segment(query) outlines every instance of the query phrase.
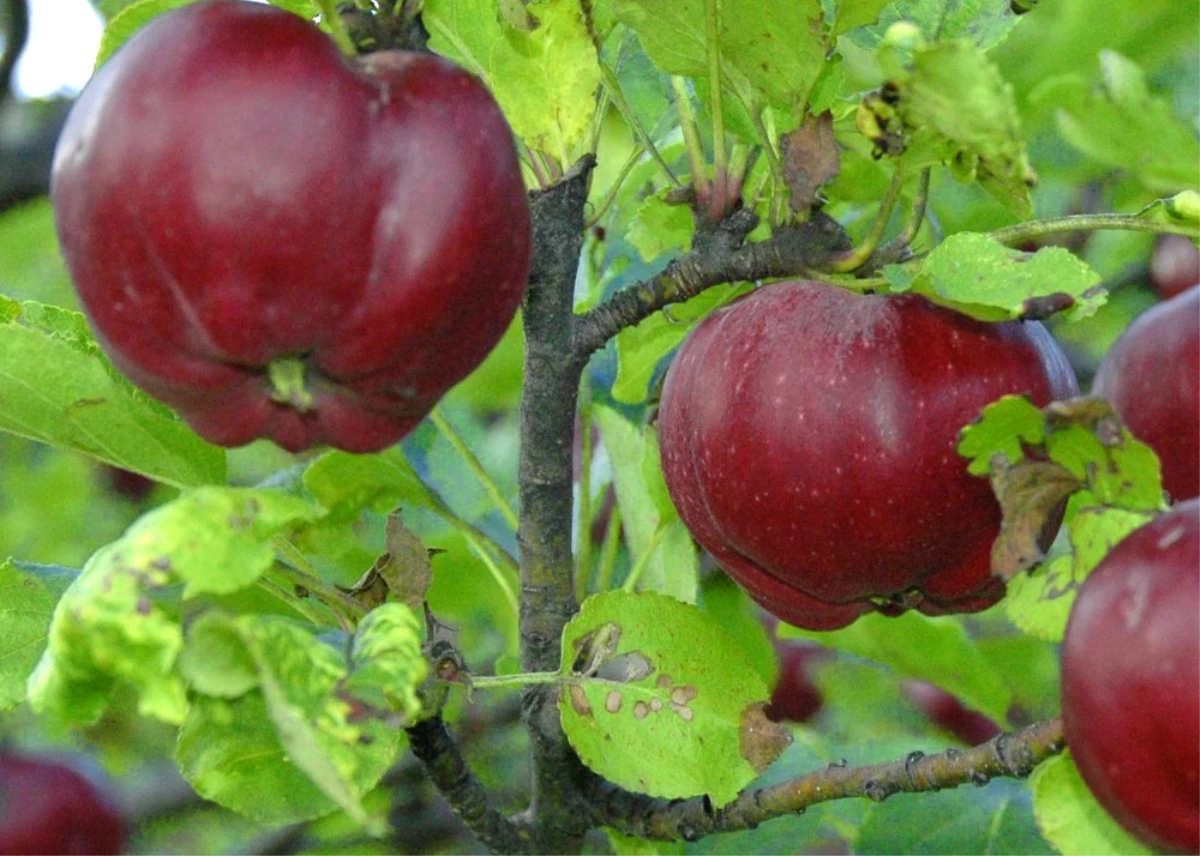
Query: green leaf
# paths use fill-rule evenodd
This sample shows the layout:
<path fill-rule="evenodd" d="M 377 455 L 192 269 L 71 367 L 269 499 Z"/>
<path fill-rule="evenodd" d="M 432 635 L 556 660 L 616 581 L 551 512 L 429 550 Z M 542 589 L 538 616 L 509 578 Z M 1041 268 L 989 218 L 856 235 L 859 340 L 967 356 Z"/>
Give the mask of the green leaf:
<path fill-rule="evenodd" d="M 400 711 L 411 718 L 420 712 L 421 704 L 416 691 L 426 677 L 427 663 L 422 651 L 422 622 L 415 611 L 404 604 L 392 602 L 376 607 L 358 625 L 351 650 L 351 669 L 343 688 L 344 693 L 376 711 Z"/>
<path fill-rule="evenodd" d="M 527 5 L 526 9 L 539 23 L 530 33 L 515 29 L 498 18 L 496 4 L 487 0 L 426 0 L 422 18 L 430 32 L 430 47 L 486 80 L 517 136 L 532 148 L 550 153 L 568 164 L 583 141 L 594 117 L 600 73 L 596 50 L 587 31 L 578 0 L 545 0 Z"/>
<path fill-rule="evenodd" d="M 196 0 L 140 0 L 126 5 L 110 17 L 103 34 L 96 61 L 96 68 L 100 67 L 138 31 L 152 20 L 167 11 L 186 5 Z"/>
<path fill-rule="evenodd" d="M 12 207 L 0 216 L 0 290 L 13 299 L 35 300 L 45 303 L 77 308 L 78 302 L 72 287 L 58 243 L 53 217 L 53 211 L 48 198 L 41 198 Z"/>
<path fill-rule="evenodd" d="M 28 696 L 33 710 L 66 724 L 84 725 L 94 723 L 112 700 L 114 687 L 124 684 L 136 690 L 139 714 L 174 724 L 182 722 L 188 709 L 184 685 L 174 666 L 184 641 L 179 619 L 150 596 L 171 583 L 170 572 L 139 556 L 127 562 L 119 541 L 98 550 L 60 599 L 51 623 L 47 648 L 28 681 Z"/>
<path fill-rule="evenodd" d="M 1104 166 L 1133 174 L 1144 187 L 1155 193 L 1169 193 L 1200 186 L 1200 144 L 1193 126 L 1177 117 L 1167 99 L 1151 92 L 1142 70 L 1132 61 L 1113 51 L 1103 51 L 1100 56 L 1102 85 L 1096 88 L 1080 77 L 1060 78 L 1034 95 L 1037 100 L 1051 99 L 1058 108 L 1056 116 L 1059 130 L 1067 141 L 1089 158 Z"/>
<path fill-rule="evenodd" d="M 608 592 L 588 598 L 563 632 L 563 664 L 571 669 L 572 683 L 564 689 L 559 705 L 565 733 L 582 760 L 593 770 L 618 785 L 653 796 L 679 798 L 707 794 L 716 806 L 726 805 L 791 742 L 786 729 L 768 722 L 761 711 L 769 690 L 743 652 L 714 619 L 693 606 L 656 593 Z"/>
<path fill-rule="evenodd" d="M 1064 305 L 1075 307 L 1077 313 L 1090 314 L 1105 301 L 1102 293 L 1088 294 L 1101 277 L 1074 254 L 1061 247 L 1045 247 L 1032 254 L 1008 248 L 984 234 L 965 232 L 950 236 L 931 252 L 912 284 L 912 290 L 936 302 L 986 321 L 1008 320 L 1026 316 L 1033 300 L 1065 294 Z"/>
<path fill-rule="evenodd" d="M 879 18 L 881 13 L 891 0 L 838 0 L 836 7 L 836 15 L 834 29 L 835 34 L 840 34 L 849 30 L 875 23 Z"/>
<path fill-rule="evenodd" d="M 916 52 L 910 71 L 895 81 L 901 90 L 896 110 L 903 125 L 911 135 L 910 150 L 904 161 L 911 170 L 937 161 L 951 167 L 952 172 L 960 181 L 976 181 L 999 201 L 1024 218 L 1033 210 L 1028 190 L 1035 177 L 1027 159 L 1012 91 L 992 62 L 971 42 L 958 41 L 936 45 Z"/>
<path fill-rule="evenodd" d="M 386 514 L 398 505 L 435 508 L 441 503 L 424 484 L 399 447 L 395 447 L 373 455 L 359 455 L 338 451 L 327 452 L 312 462 L 304 472 L 304 485 L 317 501 L 343 519 L 356 518 L 364 509 Z"/>
<path fill-rule="evenodd" d="M 656 433 L 649 427 L 638 428 L 615 411 L 598 404 L 593 411 L 612 464 L 618 504 L 622 523 L 633 563 L 646 562 L 640 580 L 640 588 L 659 591 L 690 603 L 695 603 L 699 568 L 696 548 L 669 498 L 663 481 Z"/>
<path fill-rule="evenodd" d="M 201 440 L 166 409 L 125 381 L 101 352 L 81 314 L 32 302 L 19 304 L 0 296 L 0 398 L 6 405 L 0 409 L 0 429 L 48 444 L 86 454 L 112 464 L 179 487 L 225 481 L 225 451 Z"/>
<path fill-rule="evenodd" d="M 185 647 L 181 653 L 179 664 L 181 673 L 193 691 L 204 695 L 234 699 L 260 686 L 258 667 L 237 626 L 224 614 L 213 611 L 202 614 L 189 626 Z"/>
<path fill-rule="evenodd" d="M 646 400 L 651 382 L 660 363 L 687 335 L 698 321 L 715 309 L 752 290 L 750 284 L 739 283 L 723 285 L 707 289 L 683 303 L 675 304 L 645 319 L 635 326 L 623 329 L 614 340 L 617 353 L 617 376 L 612 389 L 613 398 L 621 403 L 638 404 Z"/>
<path fill-rule="evenodd" d="M 369 820 L 360 800 L 395 759 L 400 725 L 419 710 L 414 688 L 425 678 L 425 662 L 421 654 L 418 621 L 407 607 L 391 603 L 367 615 L 351 645 L 348 671 L 345 651 L 317 638 L 307 626 L 275 616 L 206 616 L 199 642 L 206 653 L 214 648 L 213 639 L 225 635 L 220 644 L 245 688 L 232 704 L 254 715 L 265 714 L 285 755 L 261 763 L 263 767 L 293 765 L 308 776 L 324 796 L 293 807 L 292 814 L 281 817 L 277 806 L 269 817 L 275 823 L 299 820 L 341 808 L 360 823 Z M 188 767 L 182 754 L 185 741 L 181 733 L 181 765 L 197 790 L 211 799 L 259 819 L 266 819 L 252 800 L 253 790 L 228 790 L 224 772 Z M 203 678 L 193 689 L 217 684 L 210 667 L 200 667 L 195 656 L 189 674 Z M 256 770 L 254 775 L 284 778 L 285 771 Z M 245 653 L 233 659 L 227 656 L 237 640 Z M 230 696 L 230 685 L 217 685 L 221 696 Z M 247 721 L 246 727 L 261 733 L 261 724 Z M 208 706 L 201 700 L 193 710 L 203 712 Z M 255 701 L 265 700 L 265 711 L 260 711 Z M 370 697 L 365 701 L 357 691 L 366 691 Z"/>
<path fill-rule="evenodd" d="M 1017 463 L 1025 458 L 1023 444 L 1040 445 L 1044 440 L 1045 428 L 1043 412 L 1023 396 L 1007 395 L 985 407 L 978 420 L 962 429 L 957 452 L 970 460 L 968 471 L 975 475 L 984 476 L 990 472 L 993 457 L 999 453 L 1010 463 Z"/>
<path fill-rule="evenodd" d="M 632 219 L 627 238 L 645 261 L 653 261 L 663 254 L 669 252 L 686 252 L 690 247 L 696 221 L 687 205 L 671 204 L 664 201 L 664 192 L 646 198 L 639 206 Z"/>
<path fill-rule="evenodd" d="M 1102 558 L 1128 534 L 1148 521 L 1152 516 L 1146 513 L 1104 508 L 1083 508 L 1074 515 L 1069 524 L 1069 537 L 1073 552 L 1055 557 L 1028 574 L 1019 574 L 1009 579 L 1005 607 L 1009 620 L 1025 633 L 1050 642 L 1061 641 L 1079 587 Z"/>
<path fill-rule="evenodd" d="M 1006 722 L 1011 699 L 1011 691 L 989 667 L 986 659 L 958 620 L 952 617 L 929 617 L 911 611 L 894 618 L 875 614 L 865 615 L 846 628 L 830 632 L 807 631 L 780 624 L 777 634 L 782 638 L 807 638 L 827 647 L 848 652 L 887 666 L 901 676 L 920 678 L 938 686 L 960 699 L 967 707 L 980 711 L 1000 723 Z"/>
<path fill-rule="evenodd" d="M 12 708 L 25 699 L 27 680 L 44 651 L 55 605 L 76 574 L 68 569 L 19 563 L 6 560 L 0 566 L 0 711 Z"/>
<path fill-rule="evenodd" d="M 270 491 L 212 487 L 194 490 L 140 518 L 120 539 L 96 552 L 62 597 L 52 619 L 48 647 L 29 681 L 29 696 L 34 707 L 69 722 L 92 722 L 109 703 L 113 685 L 128 683 L 137 691 L 140 712 L 177 725 L 187 712 L 182 682 L 176 665 L 184 641 L 179 617 L 165 597 L 167 588 L 183 582 L 183 598 L 202 593 L 228 593 L 250 586 L 275 561 L 271 538 L 315 517 L 319 512 L 308 503 L 286 494 Z"/>
<path fill-rule="evenodd" d="M 870 50 L 880 43 L 889 28 L 898 21 L 906 21 L 919 27 L 928 42 L 964 39 L 985 50 L 1003 41 L 1020 20 L 1012 11 L 1010 0 L 895 0 L 878 16 L 878 24 L 858 30 L 853 36 L 856 43 Z"/>
<path fill-rule="evenodd" d="M 1134 438 L 1127 428 L 1121 427 L 1117 436 L 1109 436 L 1101 429 L 1079 423 L 1070 423 L 1056 429 L 1047 436 L 1046 447 L 1052 461 L 1062 466 L 1087 485 L 1095 500 L 1103 504 L 1134 510 L 1154 510 L 1163 507 L 1160 461 L 1150 448 Z"/>
<path fill-rule="evenodd" d="M 1100 805 L 1089 791 L 1068 751 L 1062 755 L 1047 760 L 1035 770 L 1030 780 L 1034 795 L 1034 813 L 1042 834 L 1065 856 L 1136 856 L 1153 853 L 1122 828 Z"/>
<path fill-rule="evenodd" d="M 780 664 L 772 639 L 760 615 L 760 608 L 750 598 L 747 593 L 725 573 L 707 574 L 701 582 L 701 605 L 705 612 L 713 616 L 724 629 L 743 647 L 749 660 L 769 687 L 773 687 L 779 678 Z"/>
<path fill-rule="evenodd" d="M 766 97 L 768 104 L 785 110 L 801 106 L 798 102 L 807 94 L 826 62 L 827 44 L 821 23 L 822 15 L 820 0 L 792 0 L 782 3 L 772 0 L 725 0 L 720 5 L 720 51 L 723 64 L 737 73 L 734 79 L 743 78 Z M 735 92 L 742 88 L 734 85 Z M 700 24 L 705 25 L 702 14 Z"/>
<path fill-rule="evenodd" d="M 929 854 L 985 853 L 990 854 L 1042 854 L 1049 856 L 1055 852 L 1040 835 L 1032 817 L 1030 793 L 1023 781 L 995 780 L 985 789 L 960 788 L 933 794 L 898 794 L 883 803 L 871 806 L 855 839 L 854 853 L 866 854 L 914 853 Z"/>
<path fill-rule="evenodd" d="M 707 55 L 705 29 L 704 0 L 673 0 L 669 2 L 654 2 L 650 0 L 611 0 L 611 10 L 615 17 L 635 32 L 645 52 L 659 69 L 668 74 L 695 77 L 707 75 Z"/>
<path fill-rule="evenodd" d="M 820 0 L 797 0 L 783 4 L 767 0 L 725 0 L 720 5 L 719 47 L 724 81 L 752 113 L 763 101 L 784 109 L 795 107 L 822 71 L 828 49 L 822 26 Z M 704 0 L 673 0 L 668 4 L 653 0 L 614 0 L 612 7 L 617 18 L 636 32 L 644 49 L 657 66 L 667 73 L 706 81 L 709 73 Z"/>

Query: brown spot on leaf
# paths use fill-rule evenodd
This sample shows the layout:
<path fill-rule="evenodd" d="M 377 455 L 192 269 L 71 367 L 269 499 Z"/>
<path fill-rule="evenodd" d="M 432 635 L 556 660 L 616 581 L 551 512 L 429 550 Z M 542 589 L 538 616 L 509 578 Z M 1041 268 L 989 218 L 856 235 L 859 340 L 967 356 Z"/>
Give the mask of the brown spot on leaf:
<path fill-rule="evenodd" d="M 1070 309 L 1076 305 L 1075 299 L 1070 295 L 1064 292 L 1058 292 L 1046 296 L 1031 298 L 1023 302 L 1018 318 L 1025 320 L 1045 320 L 1060 312 Z"/>
<path fill-rule="evenodd" d="M 643 701 L 637 701 L 634 705 L 633 709 L 635 718 L 639 720 L 645 719 L 650 714 L 650 707 Z"/>
<path fill-rule="evenodd" d="M 657 712 L 661 710 L 663 706 L 662 700 L 657 698 L 652 698 L 649 704 L 650 708 L 653 712 Z"/>
<path fill-rule="evenodd" d="M 751 765 L 756 772 L 760 774 L 792 743 L 792 736 L 786 727 L 770 721 L 765 714 L 766 701 L 759 701 L 748 706 L 742 711 L 739 733 L 739 752 Z"/>
<path fill-rule="evenodd" d="M 673 711 L 677 714 L 685 721 L 690 722 L 694 717 L 695 713 L 690 707 L 672 702 L 670 706 Z"/>
<path fill-rule="evenodd" d="M 569 689 L 570 702 L 575 712 L 581 716 L 592 716 L 592 709 L 583 688 L 577 685 L 572 685 Z"/>
<path fill-rule="evenodd" d="M 660 688 L 668 688 L 672 686 L 673 682 L 672 678 L 668 674 L 663 674 L 656 680 L 656 685 Z"/>
<path fill-rule="evenodd" d="M 791 192 L 791 208 L 796 212 L 805 212 L 810 209 L 820 188 L 838 174 L 840 167 L 840 155 L 832 132 L 832 114 L 827 111 L 817 116 L 810 116 L 795 130 L 782 136 L 780 140 L 783 162 L 784 179 Z"/>
<path fill-rule="evenodd" d="M 672 690 L 670 696 L 672 702 L 678 705 L 686 705 L 697 696 L 698 692 L 694 686 L 681 686 Z"/>
<path fill-rule="evenodd" d="M 611 714 L 615 714 L 619 712 L 621 708 L 623 700 L 621 693 L 618 691 L 612 691 L 607 694 L 605 701 L 605 710 Z"/>

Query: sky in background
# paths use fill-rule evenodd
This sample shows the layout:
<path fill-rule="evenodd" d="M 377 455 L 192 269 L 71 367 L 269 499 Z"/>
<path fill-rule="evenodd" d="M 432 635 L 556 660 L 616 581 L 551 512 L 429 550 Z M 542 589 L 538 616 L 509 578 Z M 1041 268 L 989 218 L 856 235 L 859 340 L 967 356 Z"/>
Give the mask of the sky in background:
<path fill-rule="evenodd" d="M 99 45 L 102 29 L 101 19 L 88 0 L 30 0 L 30 37 L 16 70 L 15 79 L 18 95 L 28 98 L 42 98 L 58 93 L 73 93 L 78 91 L 90 77 Z"/>

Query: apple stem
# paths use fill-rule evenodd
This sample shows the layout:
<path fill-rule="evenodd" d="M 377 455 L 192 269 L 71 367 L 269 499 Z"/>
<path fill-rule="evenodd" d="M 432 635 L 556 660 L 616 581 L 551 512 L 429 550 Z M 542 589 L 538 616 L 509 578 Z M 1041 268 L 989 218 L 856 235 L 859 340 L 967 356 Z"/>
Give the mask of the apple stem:
<path fill-rule="evenodd" d="M 1135 215 L 1126 215 L 1111 213 L 1080 214 L 1029 221 L 998 229 L 988 233 L 992 238 L 1005 245 L 1016 246 L 1049 235 L 1080 231 L 1122 230 L 1184 235 L 1193 239 L 1200 239 L 1200 229 L 1189 223 L 1158 222 Z"/>
<path fill-rule="evenodd" d="M 765 112 L 765 110 L 751 112 L 753 124 L 762 141 L 761 151 L 766 155 L 769 169 L 767 175 L 771 180 L 771 198 L 768 216 L 772 227 L 779 225 L 781 221 L 781 190 L 787 186 L 783 174 L 782 162 L 780 154 L 776 147 L 773 130 L 768 128 L 763 117 Z M 760 191 L 755 191 L 756 198 Z"/>
<path fill-rule="evenodd" d="M 713 186 L 706 210 L 706 219 L 710 222 L 717 222 L 724 216 L 727 205 L 726 197 L 728 181 L 723 110 L 720 40 L 720 20 L 717 0 L 705 0 L 706 41 L 712 120 L 713 156 Z"/>
<path fill-rule="evenodd" d="M 668 528 L 666 525 L 660 525 L 656 530 L 637 559 L 627 578 L 622 586 L 622 590 L 627 593 L 635 591 L 637 584 L 649 561 L 657 549 Z"/>
<path fill-rule="evenodd" d="M 844 273 L 853 271 L 863 266 L 871 257 L 879 245 L 885 233 L 903 185 L 905 175 L 903 169 L 897 169 L 893 175 L 892 180 L 881 202 L 875 219 L 867 235 L 860 245 L 850 250 L 832 255 L 826 269 L 832 272 Z"/>
<path fill-rule="evenodd" d="M 302 359 L 294 357 L 286 357 L 273 360 L 268 364 L 268 376 L 272 386 L 271 397 L 274 401 L 291 407 L 302 413 L 307 413 L 314 409 L 315 403 L 314 397 L 306 382 L 306 365 Z"/>
<path fill-rule="evenodd" d="M 711 191 L 707 174 L 703 147 L 692 108 L 685 78 L 672 75 L 671 83 L 692 176 L 692 182 L 698 206 L 708 199 Z"/>
<path fill-rule="evenodd" d="M 595 590 L 601 592 L 610 590 L 612 586 L 612 580 L 615 570 L 617 556 L 621 541 L 620 535 L 622 530 L 619 502 L 613 506 L 601 547 Z"/>
<path fill-rule="evenodd" d="M 349 32 L 337 11 L 334 0 L 316 0 L 320 19 L 327 29 L 331 37 L 345 56 L 352 58 L 356 56 L 358 52 Z"/>
<path fill-rule="evenodd" d="M 522 688 L 527 686 L 565 683 L 569 681 L 568 677 L 554 670 L 554 672 L 533 672 L 472 677 L 468 685 L 471 690 L 478 689 L 491 689 Z"/>
<path fill-rule="evenodd" d="M 924 223 L 930 183 L 931 168 L 927 167 L 921 171 L 918 181 L 918 186 L 909 217 L 899 235 L 885 246 L 878 254 L 886 260 L 899 259 L 912 244 Z"/>
<path fill-rule="evenodd" d="M 640 123 L 625 99 L 616 75 L 606 62 L 600 60 L 599 66 L 605 90 L 620 114 L 645 150 L 659 166 L 669 181 L 676 187 L 680 187 L 681 183 L 671 170 Z"/>

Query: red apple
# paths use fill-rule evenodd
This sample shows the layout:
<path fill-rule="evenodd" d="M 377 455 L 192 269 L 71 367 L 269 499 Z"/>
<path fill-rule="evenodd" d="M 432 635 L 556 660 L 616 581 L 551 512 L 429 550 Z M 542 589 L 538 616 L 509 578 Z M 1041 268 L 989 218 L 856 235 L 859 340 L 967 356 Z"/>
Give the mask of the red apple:
<path fill-rule="evenodd" d="M 765 711 L 768 718 L 776 722 L 805 723 L 815 716 L 824 703 L 824 697 L 814 682 L 813 671 L 816 664 L 832 655 L 829 650 L 818 644 L 801 640 L 776 640 L 776 647 L 779 657 L 780 673 Z"/>
<path fill-rule="evenodd" d="M 1160 298 L 1166 300 L 1174 297 L 1200 282 L 1200 251 L 1190 238 L 1180 235 L 1161 235 L 1156 241 L 1150 264 L 1151 283 Z"/>
<path fill-rule="evenodd" d="M 324 441 L 352 452 L 379 450 L 411 431 L 446 390 L 477 366 L 502 336 L 522 297 L 531 254 L 530 214 L 512 136 L 498 107 L 479 80 L 447 61 L 430 55 L 382 51 L 351 64 L 311 22 L 277 8 L 238 0 L 206 0 L 158 16 L 101 68 L 75 104 L 60 138 L 51 179 L 51 195 L 63 251 L 79 296 L 101 343 L 119 369 L 148 392 L 177 409 L 201 436 L 231 447 L 265 436 L 293 452 Z"/>
<path fill-rule="evenodd" d="M 1133 434 L 1154 449 L 1162 462 L 1163 486 L 1175 502 L 1200 495 L 1200 287 L 1194 287 L 1178 296 L 1155 306 L 1138 316 L 1105 356 L 1093 383 L 1093 393 L 1109 400 Z"/>
<path fill-rule="evenodd" d="M 1001 733 L 1001 729 L 991 718 L 980 712 L 969 709 L 957 698 L 934 684 L 920 680 L 907 680 L 901 683 L 902 694 L 935 726 L 949 733 L 962 743 L 972 746 L 986 742 Z"/>
<path fill-rule="evenodd" d="M 7 750 L 0 752 L 0 854 L 116 854 L 122 851 L 125 839 L 124 823 L 116 804 L 102 785 L 85 776 L 74 766 L 61 758 L 19 754 Z"/>
<path fill-rule="evenodd" d="M 693 535 L 762 606 L 789 623 L 816 630 L 842 627 L 872 608 L 891 613 L 911 606 L 930 614 L 980 610 L 1003 596 L 1004 584 L 990 574 L 990 552 L 1001 514 L 987 481 L 970 475 L 955 450 L 959 432 L 987 404 L 1008 393 L 1027 394 L 1039 405 L 1077 392 L 1074 374 L 1048 332 L 1038 323 L 984 324 L 914 296 L 864 296 L 821 283 L 795 281 L 768 285 L 709 315 L 687 338 L 666 376 L 658 421 L 666 486 Z"/>
<path fill-rule="evenodd" d="M 1084 780 L 1098 800 L 1125 828 L 1152 847 L 1189 853 L 1200 853 L 1200 628 L 1200 499 L 1180 504 L 1126 537 L 1108 554 L 1081 586 L 1067 626 L 1062 649 L 1062 707 L 1066 741 Z"/>

